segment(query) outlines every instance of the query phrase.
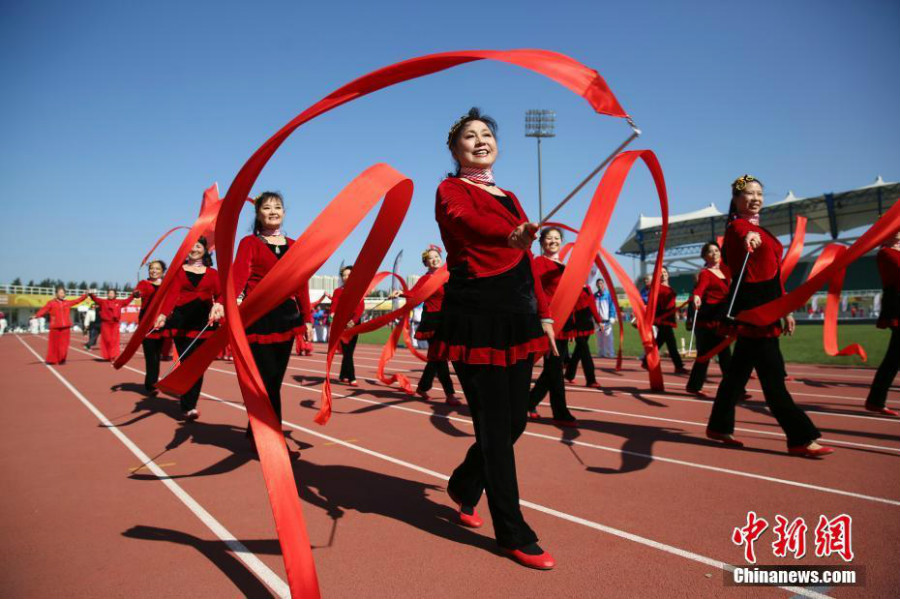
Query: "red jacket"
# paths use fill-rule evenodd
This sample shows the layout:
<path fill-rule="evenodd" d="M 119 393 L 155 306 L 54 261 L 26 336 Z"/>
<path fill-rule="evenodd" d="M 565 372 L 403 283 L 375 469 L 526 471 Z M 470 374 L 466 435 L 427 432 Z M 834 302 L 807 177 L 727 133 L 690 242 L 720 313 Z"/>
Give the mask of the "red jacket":
<path fill-rule="evenodd" d="M 100 306 L 99 316 L 100 322 L 120 322 L 122 309 L 133 301 L 135 297 L 133 293 L 125 299 L 116 299 L 112 300 L 100 298 L 90 293 L 90 298 Z"/>
<path fill-rule="evenodd" d="M 278 259 L 262 240 L 257 235 L 250 235 L 243 238 L 239 245 L 233 265 L 233 273 L 235 288 L 247 297 L 250 293 L 268 272 L 278 263 Z M 308 281 L 304 281 L 294 298 L 297 302 L 304 323 L 312 323 L 312 311 L 310 302 Z M 293 245 L 294 240 L 286 238 L 287 247 L 282 251 L 286 251 Z"/>
<path fill-rule="evenodd" d="M 543 291 L 546 296 L 551 299 L 555 293 L 564 271 L 564 265 L 542 255 L 533 259 L 533 271 L 537 280 L 539 280 Z"/>
<path fill-rule="evenodd" d="M 676 320 L 676 295 L 673 289 L 666 285 L 660 283 L 654 320 L 653 324 L 657 326 L 669 326 L 674 327 L 677 325 Z"/>
<path fill-rule="evenodd" d="M 730 286 L 730 280 L 724 268 L 722 271 L 726 278 L 722 279 L 717 276 L 705 267 L 699 274 L 697 283 L 693 290 L 692 295 L 699 297 L 704 305 L 712 305 L 719 304 L 727 298 Z"/>
<path fill-rule="evenodd" d="M 876 261 L 883 287 L 881 310 L 877 324 L 878 328 L 897 328 L 900 324 L 900 251 L 892 248 L 881 248 L 877 254 Z"/>
<path fill-rule="evenodd" d="M 361 323 L 362 318 L 364 311 L 364 299 L 361 300 L 352 314 L 351 319 L 353 323 L 357 325 Z M 336 312 L 339 300 L 343 292 L 344 287 L 339 287 L 332 293 L 332 314 Z"/>
<path fill-rule="evenodd" d="M 485 190 L 455 178 L 447 178 L 439 185 L 436 196 L 436 218 L 447 253 L 447 264 L 449 268 L 465 266 L 468 273 L 476 279 L 501 274 L 516 266 L 525 254 L 530 256 L 530 252 L 508 247 L 508 236 L 518 225 L 529 222 L 515 194 L 501 189 L 512 201 L 520 217 L 515 217 L 493 196 Z M 535 294 L 538 306 L 538 313 L 541 318 L 550 318 L 549 303 L 532 258 L 531 265 L 535 281 Z"/>
<path fill-rule="evenodd" d="M 187 304 L 197 299 L 211 303 L 215 302 L 219 295 L 219 280 L 217 271 L 209 266 L 198 284 L 195 288 L 188 278 L 186 271 L 181 267 L 178 271 L 164 301 L 161 313 L 170 316 L 175 307 Z"/>
<path fill-rule="evenodd" d="M 743 281 L 752 283 L 772 280 L 780 271 L 784 249 L 780 241 L 765 228 L 751 223 L 747 219 L 739 218 L 732 221 L 727 227 L 723 242 L 725 264 L 734 277 L 739 276 L 747 250 L 744 239 L 749 232 L 753 231 L 759 233 L 761 240 L 761 245 L 753 251 L 748 261 Z M 784 289 L 782 284 L 782 294 Z"/>
<path fill-rule="evenodd" d="M 84 294 L 74 300 L 60 300 L 56 298 L 52 299 L 42 308 L 36 313 L 35 317 L 40 318 L 49 313 L 51 329 L 63 329 L 70 328 L 72 324 L 70 317 L 70 310 L 75 306 L 85 300 L 89 294 Z"/>
<path fill-rule="evenodd" d="M 437 291 L 425 300 L 425 311 L 430 312 L 440 312 L 444 296 L 444 290 L 442 285 Z M 430 279 L 433 274 L 432 272 L 428 272 L 420 278 L 419 278 L 415 285 L 406 293 L 402 294 L 403 297 L 409 297 L 414 294 Z"/>

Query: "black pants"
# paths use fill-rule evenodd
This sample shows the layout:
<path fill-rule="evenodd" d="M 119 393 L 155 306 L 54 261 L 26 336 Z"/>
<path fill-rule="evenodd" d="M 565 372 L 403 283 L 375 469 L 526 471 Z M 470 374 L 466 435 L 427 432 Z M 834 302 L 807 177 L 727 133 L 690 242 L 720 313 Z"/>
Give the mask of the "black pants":
<path fill-rule="evenodd" d="M 455 390 L 450 375 L 448 363 L 445 361 L 428 361 L 417 386 L 417 392 L 427 392 L 432 388 L 435 375 L 437 375 L 439 381 L 444 391 L 445 395 L 455 395 Z"/>
<path fill-rule="evenodd" d="M 88 330 L 89 336 L 86 345 L 89 350 L 95 346 L 100 335 L 101 327 L 100 329 L 99 322 L 96 326 L 92 323 Z"/>
<path fill-rule="evenodd" d="M 887 351 L 881 364 L 876 372 L 869 394 L 865 404 L 877 407 L 885 407 L 889 388 L 900 369 L 900 329 L 893 328 Z"/>
<path fill-rule="evenodd" d="M 250 343 L 251 352 L 264 384 L 268 396 L 274 411 L 280 422 L 282 418 L 281 387 L 289 362 L 293 344 L 292 341 L 268 344 Z"/>
<path fill-rule="evenodd" d="M 536 541 L 537 537 L 525 521 L 520 508 L 514 449 L 514 444 L 526 427 L 528 394 L 533 364 L 527 359 L 510 366 L 472 365 L 454 361 L 454 368 L 459 378 L 472 416 L 476 440 L 467 453 L 464 460 L 453 472 L 447 488 L 464 505 L 475 506 L 485 490 L 498 544 L 505 548 L 518 548 Z"/>
<path fill-rule="evenodd" d="M 664 343 L 676 369 L 681 370 L 684 366 L 677 347 L 673 327 L 666 325 L 657 325 L 657 331 L 656 342 L 657 348 L 661 348 Z M 646 366 L 646 355 L 641 362 Z"/>
<path fill-rule="evenodd" d="M 586 382 L 588 385 L 596 383 L 595 368 L 589 346 L 589 336 L 583 336 L 574 338 L 575 344 L 575 349 L 566 363 L 565 378 L 570 381 L 574 379 L 580 362 L 584 371 Z"/>
<path fill-rule="evenodd" d="M 709 329 L 697 326 L 695 330 L 697 356 L 703 356 L 725 339 L 713 329 Z M 688 391 L 697 392 L 701 391 L 705 382 L 706 382 L 709 362 L 701 363 L 695 360 L 693 363 L 689 379 L 686 387 Z M 731 352 L 730 347 L 727 347 L 718 354 L 719 368 L 724 376 L 729 367 L 731 360 Z"/>
<path fill-rule="evenodd" d="M 544 357 L 544 365 L 541 373 L 530 393 L 529 402 L 529 411 L 533 411 L 549 391 L 552 414 L 554 420 L 574 420 L 574 416 L 569 411 L 566 402 L 565 382 L 563 378 L 563 369 L 568 357 L 568 344 L 566 340 L 556 339 L 556 345 L 559 353 L 558 357 L 553 355 L 549 350 Z"/>
<path fill-rule="evenodd" d="M 352 337 L 349 342 L 341 342 L 342 354 L 343 355 L 341 365 L 339 378 L 342 380 L 354 381 L 356 380 L 353 356 L 358 339 L 358 334 L 357 336 Z"/>
<path fill-rule="evenodd" d="M 821 436 L 818 430 L 803 410 L 795 404 L 785 385 L 784 376 L 784 362 L 781 352 L 778 338 L 757 338 L 738 337 L 731 362 L 723 377 L 718 389 L 710 417 L 708 428 L 712 431 L 723 434 L 733 434 L 735 423 L 735 406 L 740 396 L 739 392 L 744 389 L 751 373 L 755 367 L 767 405 L 785 433 L 789 447 L 805 446 Z"/>
<path fill-rule="evenodd" d="M 187 412 L 196 408 L 202 387 L 203 377 L 201 376 L 189 390 L 180 397 L 180 404 L 182 412 Z M 179 356 L 179 365 L 185 361 L 189 356 L 206 341 L 203 339 L 198 339 L 188 352 L 188 348 L 194 340 L 193 338 L 180 336 L 174 338 L 174 343 Z"/>
<path fill-rule="evenodd" d="M 163 339 L 159 338 L 146 338 L 141 342 L 145 360 L 145 378 L 144 382 L 145 390 L 150 391 L 154 389 L 159 377 L 161 351 L 163 343 Z"/>

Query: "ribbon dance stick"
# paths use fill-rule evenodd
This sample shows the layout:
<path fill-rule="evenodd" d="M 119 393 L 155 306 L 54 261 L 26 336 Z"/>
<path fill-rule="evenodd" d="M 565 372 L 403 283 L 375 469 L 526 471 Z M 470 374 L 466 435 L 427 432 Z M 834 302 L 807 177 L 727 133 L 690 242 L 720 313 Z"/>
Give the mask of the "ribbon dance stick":
<path fill-rule="evenodd" d="M 179 355 L 166 374 L 166 376 L 174 370 L 182 361 L 185 355 L 189 354 L 190 351 L 201 337 L 206 330 L 212 325 L 210 320 L 201 330 L 194 339 L 183 352 L 179 352 Z"/>
<path fill-rule="evenodd" d="M 746 253 L 744 261 L 738 278 L 735 283 L 735 288 L 729 307 L 726 317 L 726 319 L 732 319 L 732 311 L 745 271 L 749 257 L 752 252 L 749 248 Z"/>
<path fill-rule="evenodd" d="M 695 333 L 696 324 L 697 322 L 698 311 L 695 307 L 694 315 L 692 321 L 690 340 L 688 352 L 689 356 L 692 352 L 693 344 Z"/>

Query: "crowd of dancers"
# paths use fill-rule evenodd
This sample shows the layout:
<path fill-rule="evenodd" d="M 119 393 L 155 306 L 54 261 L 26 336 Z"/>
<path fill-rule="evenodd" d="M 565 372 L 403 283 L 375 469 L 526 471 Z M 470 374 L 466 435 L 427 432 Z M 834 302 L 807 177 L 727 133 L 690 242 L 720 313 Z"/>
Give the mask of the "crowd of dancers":
<path fill-rule="evenodd" d="M 538 536 L 527 523 L 520 508 L 514 446 L 530 419 L 539 420 L 538 406 L 549 393 L 551 422 L 562 427 L 579 426 L 566 403 L 566 388 L 581 365 L 587 387 L 599 387 L 588 339 L 596 333 L 599 357 L 614 357 L 613 328 L 619 318 L 604 280 L 598 278 L 595 290 L 583 288 L 571 314 L 551 314 L 550 303 L 566 267 L 561 257 L 563 230 L 530 222 L 515 193 L 496 184 L 492 169 L 500 154 L 495 121 L 474 108 L 451 126 L 446 143 L 457 168 L 437 186 L 435 211 L 450 280 L 424 303 L 423 315 L 414 338 L 428 342 L 427 364 L 415 392 L 426 401 L 436 376 L 450 405 L 461 404 L 449 372 L 451 362 L 473 422 L 476 437 L 450 478 L 447 492 L 458 507 L 458 523 L 472 528 L 484 525 L 476 507 L 485 493 L 498 546 L 519 564 L 538 569 L 553 569 L 556 560 L 538 544 Z M 746 384 L 755 370 L 768 408 L 785 433 L 788 453 L 817 459 L 834 451 L 816 442 L 821 433 L 789 393 L 779 339 L 794 332 L 795 323 L 791 314 L 768 326 L 754 326 L 729 317 L 779 298 L 785 293 L 781 278 L 783 246 L 759 221 L 764 199 L 762 182 L 746 174 L 732 182 L 728 223 L 721 247 L 713 240 L 702 247 L 704 265 L 690 298 L 691 322 L 699 355 L 707 354 L 729 337 L 736 337 L 733 351 L 726 346 L 716 356 L 722 376 L 713 398 L 706 436 L 727 446 L 744 446 L 734 435 L 736 405 L 746 397 Z M 173 340 L 180 361 L 188 357 L 213 334 L 223 316 L 220 281 L 205 238 L 199 239 L 178 271 L 150 334 L 143 339 L 147 393 L 155 393 L 165 341 Z M 314 315 L 306 285 L 247 328 L 247 338 L 275 414 L 282 418 L 281 386 L 295 340 L 312 341 Z M 254 231 L 240 241 L 233 267 L 235 286 L 245 298 L 295 243 L 281 230 L 287 204 L 279 193 L 264 192 L 256 198 Z M 887 393 L 900 366 L 900 232 L 880 249 L 877 259 L 884 289 L 878 328 L 891 330 L 888 350 L 876 374 L 865 408 L 885 415 L 898 415 L 886 406 Z M 90 296 L 99 306 L 102 357 L 113 361 L 119 353 L 119 323 L 123 306 L 140 297 L 142 318 L 165 273 L 166 264 L 156 259 L 148 264 L 148 275 L 128 298 Z M 687 373 L 675 342 L 677 300 L 663 268 L 653 322 L 657 347 L 666 347 L 676 374 Z M 70 309 L 88 296 L 67 300 L 63 289 L 37 314 L 51 317 L 47 363 L 64 365 L 69 344 Z M 350 386 L 358 386 L 353 357 L 358 337 L 341 338 L 342 359 L 339 380 Z M 426 273 L 405 296 L 413 296 L 443 265 L 442 251 L 432 246 L 421 254 Z M 202 375 L 179 400 L 186 421 L 201 417 L 196 405 L 203 383 Z M 708 365 L 695 360 L 685 388 L 690 393 L 705 397 Z M 347 328 L 360 324 L 365 312 L 362 301 L 354 309 Z M 343 287 L 332 295 L 332 310 L 342 299 Z M 344 265 L 339 275 L 346 282 L 353 268 Z M 533 368 L 541 358 L 540 373 L 533 382 Z M 539 241 L 539 256 L 530 253 L 534 240 Z M 565 320 L 556 335 L 556 319 Z"/>

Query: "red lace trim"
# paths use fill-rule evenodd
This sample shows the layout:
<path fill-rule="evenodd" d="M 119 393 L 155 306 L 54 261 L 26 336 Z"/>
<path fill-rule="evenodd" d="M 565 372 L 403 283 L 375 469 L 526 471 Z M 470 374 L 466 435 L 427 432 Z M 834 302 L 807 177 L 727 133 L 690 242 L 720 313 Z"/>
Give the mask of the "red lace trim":
<path fill-rule="evenodd" d="M 511 365 L 526 359 L 537 359 L 549 350 L 549 341 L 545 335 L 531 340 L 527 342 L 503 349 L 496 349 L 487 347 L 473 348 L 462 345 L 449 345 L 441 341 L 434 342 L 429 346 L 428 361 L 459 361 L 469 364 L 504 366 Z"/>

